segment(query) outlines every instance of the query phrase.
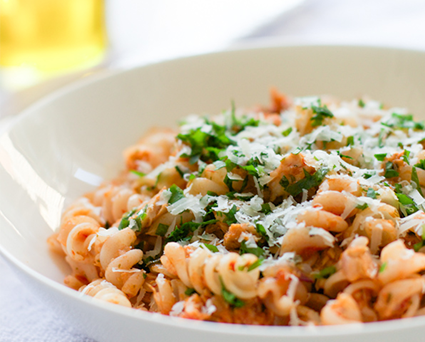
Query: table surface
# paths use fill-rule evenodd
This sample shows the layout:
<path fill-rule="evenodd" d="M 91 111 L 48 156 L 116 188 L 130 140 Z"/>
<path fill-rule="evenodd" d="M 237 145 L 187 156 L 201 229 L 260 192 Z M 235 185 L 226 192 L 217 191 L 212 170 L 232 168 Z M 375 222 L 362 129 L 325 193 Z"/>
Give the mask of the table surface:
<path fill-rule="evenodd" d="M 289 13 L 282 7 L 282 13 L 263 13 L 264 20 L 258 26 L 259 21 L 252 24 L 252 31 L 247 30 L 249 26 L 245 23 L 244 29 L 230 37 L 219 37 L 213 42 L 198 49 L 182 51 L 164 50 L 150 56 L 151 60 L 174 57 L 187 54 L 218 50 L 227 47 L 241 47 L 251 43 L 314 44 L 328 43 L 337 44 L 360 44 L 401 47 L 425 50 L 425 1 L 421 0 L 306 0 Z M 83 335 L 52 314 L 16 277 L 13 271 L 0 255 L 0 342 L 13 341 L 71 341 L 88 342 L 93 340 Z M 55 89 L 71 82 L 80 77 L 76 75 L 49 82 L 37 88 L 12 94 L 0 87 L 0 100 L 13 97 L 14 101 L 0 102 L 0 118 L 10 115 L 19 115 L 18 112 L 39 98 Z M 146 54 L 137 54 L 133 50 L 130 57 L 124 53 L 99 70 L 103 72 L 119 68 L 127 68 L 147 62 Z M 5 128 L 5 124 L 0 124 L 0 130 Z"/>

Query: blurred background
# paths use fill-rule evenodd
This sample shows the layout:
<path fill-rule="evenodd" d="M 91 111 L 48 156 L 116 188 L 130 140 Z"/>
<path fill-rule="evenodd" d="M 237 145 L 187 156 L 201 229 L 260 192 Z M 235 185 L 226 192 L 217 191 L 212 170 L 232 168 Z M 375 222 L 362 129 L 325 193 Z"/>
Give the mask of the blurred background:
<path fill-rule="evenodd" d="M 425 2 L 421 0 L 271 0 L 254 1 L 232 0 L 199 1 L 191 0 L 31 0 L 0 0 L 0 118 L 17 113 L 41 97 L 65 85 L 92 74 L 130 68 L 139 65 L 178 57 L 234 48 L 265 44 L 359 44 L 393 46 L 407 48 L 425 49 Z"/>
<path fill-rule="evenodd" d="M 425 50 L 425 0 L 263 0 L 259 1 L 231 0 L 197 1 L 191 0 L 0 0 L 0 132 L 6 128 L 9 118 L 16 117 L 26 107 L 52 92 L 81 79 L 163 60 L 216 51 L 266 45 L 291 44 L 356 44 L 418 49 Z M 18 280 L 0 256 L 0 341 L 91 341 L 53 316 Z"/>

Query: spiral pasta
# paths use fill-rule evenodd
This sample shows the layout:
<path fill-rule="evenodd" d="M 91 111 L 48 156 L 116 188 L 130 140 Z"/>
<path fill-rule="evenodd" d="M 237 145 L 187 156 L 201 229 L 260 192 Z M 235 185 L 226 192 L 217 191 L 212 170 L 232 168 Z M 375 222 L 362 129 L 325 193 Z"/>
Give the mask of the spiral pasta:
<path fill-rule="evenodd" d="M 153 129 L 139 142 L 124 151 L 125 169 L 119 176 L 80 198 L 64 212 L 58 230 L 47 240 L 51 248 L 64 256 L 71 269 L 64 284 L 89 296 L 115 304 L 185 318 L 218 322 L 269 325 L 317 325 L 356 324 L 424 315 L 425 257 L 425 123 L 417 121 L 403 109 L 386 107 L 366 98 L 344 103 L 325 96 L 292 99 L 272 90 L 272 106 L 252 109 L 230 109 L 215 117 L 190 116 L 183 121 L 179 131 L 168 129 Z"/>

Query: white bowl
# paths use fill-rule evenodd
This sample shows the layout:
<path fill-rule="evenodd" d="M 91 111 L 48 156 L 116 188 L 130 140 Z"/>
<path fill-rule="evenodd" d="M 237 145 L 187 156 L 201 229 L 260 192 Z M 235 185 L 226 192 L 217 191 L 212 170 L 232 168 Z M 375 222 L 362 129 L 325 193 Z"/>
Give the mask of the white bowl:
<path fill-rule="evenodd" d="M 232 99 L 241 106 L 268 102 L 268 92 L 271 85 L 293 95 L 333 94 L 346 100 L 365 94 L 389 104 L 410 108 L 412 112 L 425 118 L 425 52 L 382 48 L 342 46 L 295 46 L 291 47 L 274 47 L 222 52 L 160 63 L 81 82 L 48 97 L 21 114 L 17 121 L 0 139 L 0 251 L 14 266 L 21 278 L 59 315 L 76 328 L 99 341 L 162 341 L 166 340 L 191 341 L 257 341 L 266 336 L 268 341 L 312 341 L 319 342 L 368 340 L 389 342 L 404 339 L 423 341 L 425 318 L 419 318 L 341 327 L 260 327 L 212 323 L 178 319 L 116 306 L 82 295 L 61 285 L 68 266 L 49 253 L 45 240 L 58 225 L 62 210 L 81 194 L 94 188 L 101 179 L 111 178 L 123 167 L 121 155 L 123 148 L 135 142 L 149 126 L 173 125 L 181 116 L 193 113 L 216 113 L 229 107 Z"/>

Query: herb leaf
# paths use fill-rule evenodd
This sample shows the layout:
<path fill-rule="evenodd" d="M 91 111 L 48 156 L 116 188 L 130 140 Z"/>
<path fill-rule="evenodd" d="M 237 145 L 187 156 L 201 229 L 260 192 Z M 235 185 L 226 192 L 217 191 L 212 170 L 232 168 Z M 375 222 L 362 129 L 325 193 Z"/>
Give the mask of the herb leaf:
<path fill-rule="evenodd" d="M 237 219 L 236 219 L 235 215 L 237 211 L 237 209 L 236 205 L 233 205 L 231 209 L 230 209 L 228 213 L 224 213 L 227 219 L 225 222 L 226 223 L 229 225 L 234 224 L 232 223 L 237 223 Z"/>
<path fill-rule="evenodd" d="M 167 232 L 169 227 L 170 226 L 165 224 L 159 223 L 157 228 L 156 231 L 156 235 L 164 237 Z"/>
<path fill-rule="evenodd" d="M 212 220 L 210 220 L 198 223 L 199 222 L 187 222 L 183 224 L 179 227 L 177 225 L 174 230 L 165 240 L 166 243 L 173 241 L 175 242 L 187 240 L 189 233 L 193 233 L 194 231 L 200 227 L 215 223 L 218 221 L 215 219 Z"/>
<path fill-rule="evenodd" d="M 264 250 L 260 247 L 247 247 L 246 242 L 244 239 L 241 243 L 240 249 L 239 251 L 240 255 L 250 253 L 248 254 L 253 254 L 257 256 L 259 258 L 263 256 L 264 254 Z"/>
<path fill-rule="evenodd" d="M 384 161 L 384 160 L 387 155 L 387 153 L 384 153 L 380 154 L 375 154 L 374 157 L 379 161 Z"/>
<path fill-rule="evenodd" d="M 424 130 L 425 128 L 425 122 L 423 121 L 419 122 L 415 122 L 413 119 L 413 115 L 409 114 L 404 115 L 402 114 L 392 113 L 391 118 L 390 120 L 384 123 L 380 123 L 384 126 L 395 129 L 409 129 L 409 128 L 413 129 Z"/>
<path fill-rule="evenodd" d="M 146 174 L 142 172 L 135 170 L 130 170 L 130 172 L 140 177 L 144 177 Z"/>
<path fill-rule="evenodd" d="M 325 279 L 329 278 L 332 274 L 336 273 L 336 267 L 334 266 L 330 266 L 325 268 L 321 270 L 319 271 L 321 272 L 316 273 L 313 275 L 315 279 Z"/>
<path fill-rule="evenodd" d="M 356 209 L 362 210 L 366 210 L 364 209 L 368 208 L 368 204 L 366 203 L 361 204 L 363 205 L 358 205 L 357 204 Z"/>
<path fill-rule="evenodd" d="M 182 189 L 180 189 L 177 185 L 173 184 L 169 189 L 169 190 L 172 194 L 168 202 L 170 204 L 172 204 L 176 202 L 185 197 Z"/>
<path fill-rule="evenodd" d="M 424 197 L 419 181 L 419 180 L 416 168 L 415 166 L 412 167 L 411 182 L 412 180 L 415 184 L 415 187 L 418 192 L 419 192 L 422 197 Z"/>
<path fill-rule="evenodd" d="M 423 159 L 419 161 L 420 162 L 414 165 L 414 166 L 418 168 L 420 168 L 424 170 L 425 170 L 425 159 Z"/>
<path fill-rule="evenodd" d="M 230 292 L 226 289 L 222 280 L 220 276 L 220 279 L 222 287 L 222 295 L 225 301 L 229 303 L 231 305 L 238 308 L 243 307 L 245 304 L 245 302 L 236 297 L 233 293 Z"/>
<path fill-rule="evenodd" d="M 190 296 L 195 293 L 196 293 L 196 290 L 192 288 L 187 288 L 185 292 L 184 291 L 185 295 Z"/>
<path fill-rule="evenodd" d="M 285 176 L 286 181 L 282 182 L 283 177 L 280 183 L 288 193 L 294 197 L 298 195 L 303 192 L 303 189 L 309 190 L 311 188 L 319 186 L 328 172 L 328 168 L 324 167 L 315 172 L 313 175 L 309 174 L 305 169 L 303 169 L 305 177 L 297 182 L 289 185 L 285 185 L 289 183 Z"/>
<path fill-rule="evenodd" d="M 312 121 L 311 126 L 314 127 L 320 126 L 324 123 L 323 122 L 326 117 L 330 118 L 334 117 L 333 113 L 328 109 L 326 105 L 322 106 L 324 107 L 312 106 L 311 107 L 312 110 L 315 115 L 310 119 Z"/>
<path fill-rule="evenodd" d="M 212 252 L 215 253 L 220 251 L 218 249 L 217 246 L 209 244 L 204 243 L 203 245 Z"/>
<path fill-rule="evenodd" d="M 373 199 L 376 199 L 377 197 L 377 192 L 372 188 L 368 188 L 367 193 L 367 197 L 369 197 Z"/>
<path fill-rule="evenodd" d="M 290 126 L 289 128 L 282 132 L 282 135 L 285 137 L 287 137 L 293 130 L 292 126 L 291 128 Z"/>
<path fill-rule="evenodd" d="M 402 193 L 397 193 L 396 191 L 396 195 L 399 201 L 400 207 L 401 212 L 406 216 L 407 216 L 416 212 L 419 210 L 416 205 L 412 198 Z"/>
<path fill-rule="evenodd" d="M 397 172 L 394 168 L 394 166 L 392 162 L 387 162 L 385 165 L 385 170 L 384 177 L 387 178 L 392 178 L 397 177 L 399 176 L 399 172 Z"/>

